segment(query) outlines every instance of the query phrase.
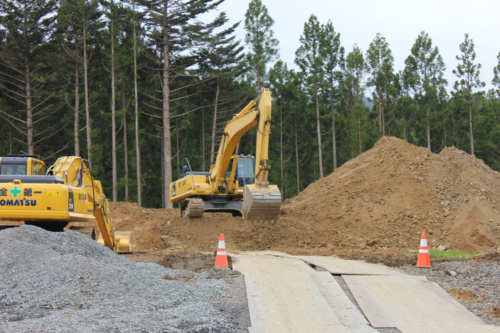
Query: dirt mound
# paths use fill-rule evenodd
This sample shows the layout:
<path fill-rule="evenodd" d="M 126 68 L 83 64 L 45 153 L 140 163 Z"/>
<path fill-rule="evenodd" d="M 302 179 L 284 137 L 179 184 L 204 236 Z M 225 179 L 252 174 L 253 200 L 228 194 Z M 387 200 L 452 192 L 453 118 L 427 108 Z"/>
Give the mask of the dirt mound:
<path fill-rule="evenodd" d="M 234 218 L 227 214 L 207 214 L 201 219 L 180 219 L 178 210 L 144 209 L 129 203 L 116 203 L 111 205 L 111 215 L 118 230 L 133 230 L 140 249 L 179 252 L 215 251 L 219 233 L 225 233 L 227 248 L 233 250 L 253 250 L 274 249 L 297 253 L 338 253 L 348 249 L 363 251 L 398 250 L 418 250 L 421 231 L 427 231 L 430 247 L 444 245 L 451 248 L 470 251 L 485 252 L 497 249 L 500 243 L 500 227 L 497 208 L 500 198 L 500 174 L 492 170 L 481 161 L 455 148 L 444 149 L 439 155 L 431 153 L 427 149 L 414 146 L 403 140 L 391 137 L 384 137 L 371 149 L 345 164 L 330 175 L 310 185 L 297 196 L 286 201 L 282 206 L 280 218 L 275 224 L 245 222 L 240 218 Z"/>
<path fill-rule="evenodd" d="M 444 236 L 442 226 L 444 222 L 438 197 L 425 180 L 425 170 L 437 157 L 425 149 L 411 145 L 405 141 L 387 137 L 378 141 L 373 148 L 347 163 L 328 176 L 308 186 L 302 193 L 283 204 L 283 220 L 296 229 L 306 231 L 308 239 L 312 242 L 320 242 L 319 246 L 349 248 L 409 248 L 418 246 L 420 232 L 427 231 L 434 242 L 442 243 Z"/>
<path fill-rule="evenodd" d="M 483 161 L 455 148 L 445 148 L 434 162 L 426 170 L 426 180 L 439 197 L 445 222 L 445 227 L 449 232 L 447 239 L 448 247 L 470 251 L 485 251 L 489 249 L 499 249 L 500 237 L 500 219 L 498 210 L 500 203 L 500 174 L 487 166 Z"/>

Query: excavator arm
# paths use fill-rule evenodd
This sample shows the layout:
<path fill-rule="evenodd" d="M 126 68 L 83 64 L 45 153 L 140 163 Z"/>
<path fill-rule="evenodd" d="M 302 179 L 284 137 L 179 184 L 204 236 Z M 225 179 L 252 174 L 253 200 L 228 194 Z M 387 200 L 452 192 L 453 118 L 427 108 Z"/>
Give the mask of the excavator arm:
<path fill-rule="evenodd" d="M 77 156 L 68 156 L 59 158 L 50 168 L 48 172 L 63 179 L 67 185 L 86 189 L 87 201 L 93 203 L 93 213 L 100 231 L 100 235 L 99 242 L 104 245 L 117 252 L 131 252 L 136 250 L 135 241 L 132 232 L 118 232 L 112 227 L 107 200 L 102 190 L 102 185 L 100 181 L 93 178 L 89 169 L 81 157 Z"/>
<path fill-rule="evenodd" d="M 255 183 L 246 185 L 243 192 L 242 213 L 245 219 L 254 220 L 276 220 L 279 213 L 281 202 L 281 193 L 276 185 L 269 185 L 268 178 L 270 167 L 267 163 L 269 150 L 269 139 L 271 127 L 271 116 L 272 102 L 269 89 L 265 89 L 262 94 L 258 107 L 259 111 L 258 119 L 257 138 L 255 161 Z"/>

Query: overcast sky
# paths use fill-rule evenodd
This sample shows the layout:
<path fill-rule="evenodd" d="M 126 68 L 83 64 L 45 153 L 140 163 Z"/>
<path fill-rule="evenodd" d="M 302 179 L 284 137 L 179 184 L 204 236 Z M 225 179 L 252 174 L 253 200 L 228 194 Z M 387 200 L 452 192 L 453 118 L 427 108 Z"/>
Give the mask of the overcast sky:
<path fill-rule="evenodd" d="M 405 60 L 410 54 L 410 50 L 420 32 L 424 30 L 432 40 L 433 46 L 437 46 L 446 66 L 445 77 L 448 81 L 448 88 L 451 89 L 456 78 L 452 72 L 458 64 L 456 57 L 459 53 L 459 44 L 463 42 L 467 32 L 475 44 L 476 62 L 482 64 L 480 79 L 486 82 L 488 88 L 492 88 L 493 69 L 498 63 L 497 56 L 500 51 L 500 0 L 422 0 L 416 1 L 400 0 L 262 0 L 274 22 L 273 30 L 279 42 L 280 58 L 287 63 L 289 68 L 297 68 L 294 64 L 295 52 L 300 45 L 299 39 L 303 32 L 304 25 L 312 14 L 316 15 L 319 21 L 324 24 L 330 19 L 336 31 L 341 34 L 341 43 L 348 52 L 352 51 L 354 44 L 358 45 L 365 55 L 370 43 L 378 32 L 386 39 L 393 54 L 395 71 L 403 70 Z M 232 24 L 242 20 L 237 37 L 244 42 L 244 16 L 248 8 L 249 0 L 225 0 L 218 9 L 226 12 Z"/>

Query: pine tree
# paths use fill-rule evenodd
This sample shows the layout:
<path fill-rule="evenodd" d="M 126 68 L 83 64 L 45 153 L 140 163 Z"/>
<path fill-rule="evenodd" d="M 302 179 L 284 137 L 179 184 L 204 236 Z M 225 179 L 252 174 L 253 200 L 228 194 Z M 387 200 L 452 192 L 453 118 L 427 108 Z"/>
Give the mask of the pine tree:
<path fill-rule="evenodd" d="M 57 130 L 50 128 L 42 128 L 40 122 L 55 111 L 55 106 L 50 103 L 56 92 L 50 90 L 47 80 L 47 76 L 54 71 L 49 54 L 51 37 L 55 28 L 55 12 L 57 8 L 57 1 L 53 0 L 45 1 L 36 1 L 24 0 L 18 1 L 2 0 L 0 4 L 0 24 L 7 29 L 7 36 L 0 58 L 0 88 L 3 94 L 12 104 L 12 108 L 7 109 L 3 107 L 0 110 L 0 116 L 25 138 L 24 140 L 15 139 L 26 146 L 28 154 L 34 154 L 36 143 L 44 140 Z"/>
<path fill-rule="evenodd" d="M 274 35 L 272 28 L 274 21 L 269 15 L 266 7 L 263 5 L 261 0 L 251 0 L 247 11 L 245 15 L 245 31 L 246 29 L 245 41 L 251 50 L 247 55 L 248 62 L 252 79 L 256 79 L 256 90 L 260 93 L 261 87 L 267 76 L 266 65 L 278 56 L 278 47 L 279 43 L 277 39 L 273 37 Z"/>
<path fill-rule="evenodd" d="M 108 1 L 104 1 L 104 5 L 106 10 L 105 14 L 107 16 L 109 48 L 109 69 L 111 76 L 110 84 L 111 96 L 111 139 L 112 137 L 111 146 L 112 176 L 112 201 L 116 203 L 118 194 L 117 189 L 117 137 L 116 116 L 116 100 L 117 96 L 116 91 L 116 72 L 117 68 L 115 50 L 116 37 L 117 33 L 116 28 L 116 11 L 117 11 L 114 0 L 110 0 Z"/>
<path fill-rule="evenodd" d="M 70 67 L 73 74 L 71 86 L 68 90 L 72 90 L 74 95 L 74 125 L 73 129 L 74 151 L 75 155 L 81 156 L 81 148 L 79 137 L 80 130 L 82 130 L 79 119 L 81 99 L 80 86 L 83 83 L 84 89 L 85 123 L 83 127 L 86 131 L 87 158 L 91 167 L 92 163 L 92 141 L 93 135 L 92 131 L 91 108 L 92 100 L 90 92 L 90 71 L 92 71 L 91 60 L 93 58 L 97 61 L 93 56 L 96 52 L 97 39 L 101 32 L 104 24 L 101 18 L 102 13 L 99 9 L 99 4 L 97 0 L 61 0 L 57 16 L 58 24 L 58 40 L 62 46 L 66 60 L 66 65 Z M 68 100 L 65 104 L 71 104 Z M 102 64 L 99 59 L 99 66 Z M 83 70 L 83 79 L 81 76 Z"/>
<path fill-rule="evenodd" d="M 452 94 L 459 99 L 462 95 L 466 101 L 469 117 L 469 130 L 471 155 L 474 155 L 473 117 L 473 111 L 474 99 L 479 95 L 474 90 L 485 86 L 485 82 L 482 82 L 479 77 L 481 66 L 481 64 L 476 64 L 474 63 L 476 56 L 473 40 L 469 39 L 469 35 L 465 34 L 465 40 L 460 45 L 461 54 L 455 58 L 460 61 L 453 73 L 457 76 L 459 80 L 455 81 L 454 88 L 455 92 Z"/>
<path fill-rule="evenodd" d="M 497 54 L 498 63 L 494 68 L 493 70 L 494 74 L 494 78 L 492 79 L 492 83 L 494 87 L 496 87 L 497 98 L 500 98 L 500 51 L 498 55 Z"/>
<path fill-rule="evenodd" d="M 134 125 L 135 132 L 136 164 L 136 171 L 137 193 L 137 202 L 140 208 L 142 205 L 142 199 L 141 176 L 141 156 L 139 128 L 139 111 L 138 90 L 137 57 L 137 22 L 136 1 L 132 0 L 132 6 L 133 16 L 132 20 L 133 26 L 133 58 L 134 80 L 134 114 L 135 118 Z"/>
<path fill-rule="evenodd" d="M 335 115 L 336 111 L 335 106 L 338 93 L 338 85 L 341 73 L 341 66 L 344 60 L 344 49 L 340 44 L 340 33 L 336 32 L 330 19 L 325 26 L 324 31 L 322 51 L 322 56 L 324 60 L 325 68 L 325 80 L 327 81 L 332 117 L 332 139 L 333 161 L 333 169 L 336 170 L 337 166 L 337 150 L 336 127 L 336 122 Z"/>
<path fill-rule="evenodd" d="M 284 188 L 285 171 L 284 160 L 284 133 L 286 130 L 286 122 L 285 122 L 283 109 L 289 105 L 288 101 L 291 97 L 290 90 L 291 77 L 293 74 L 288 69 L 286 63 L 280 60 L 276 62 L 269 72 L 270 85 L 273 97 L 278 105 L 279 112 L 273 112 L 273 116 L 277 121 L 273 120 L 273 124 L 279 123 L 279 142 L 280 170 L 281 188 Z"/>
<path fill-rule="evenodd" d="M 151 55 L 155 57 L 158 64 L 161 80 L 161 95 L 162 143 L 163 204 L 163 208 L 172 208 L 168 191 L 172 178 L 171 126 L 173 82 L 178 76 L 184 74 L 186 68 L 194 65 L 190 57 L 186 57 L 185 53 L 193 50 L 207 35 L 215 26 L 211 25 L 205 25 L 195 19 L 200 15 L 217 7 L 222 1 L 211 0 L 199 1 L 193 0 L 189 1 L 175 0 L 144 0 L 140 3 L 147 8 L 147 14 L 146 19 L 149 26 L 148 37 L 150 43 L 153 47 Z M 176 87 L 177 92 L 182 87 Z M 157 97 L 149 96 L 153 99 L 158 99 Z"/>
<path fill-rule="evenodd" d="M 447 82 L 444 78 L 445 65 L 437 47 L 432 47 L 432 41 L 428 34 L 422 30 L 411 50 L 411 54 L 405 61 L 405 74 L 408 83 L 414 93 L 414 97 L 418 102 L 421 108 L 425 110 L 426 127 L 426 134 L 427 148 L 431 151 L 431 115 L 432 109 L 437 110 L 440 102 L 444 100 L 443 96 L 446 94 L 445 89 Z"/>
<path fill-rule="evenodd" d="M 295 62 L 299 67 L 303 76 L 305 88 L 310 94 L 315 104 L 316 118 L 317 141 L 318 147 L 319 169 L 320 178 L 324 177 L 323 168 L 320 117 L 320 95 L 323 90 L 324 80 L 323 82 L 324 72 L 324 60 L 322 56 L 322 48 L 324 40 L 324 30 L 315 15 L 311 15 L 308 21 L 304 25 L 304 29 L 303 33 L 300 37 L 301 46 L 297 49 L 296 54 Z"/>
<path fill-rule="evenodd" d="M 345 83 L 347 92 L 347 96 L 350 114 L 350 118 L 356 115 L 358 120 L 357 129 L 358 154 L 362 154 L 362 114 L 363 84 L 363 78 L 366 72 L 366 63 L 364 59 L 363 54 L 358 46 L 356 44 L 346 58 L 345 69 Z"/>
<path fill-rule="evenodd" d="M 199 65 L 201 73 L 211 79 L 215 79 L 216 85 L 215 92 L 214 113 L 212 127 L 210 158 L 210 164 L 215 163 L 215 153 L 216 133 L 218 109 L 221 97 L 221 91 L 226 83 L 235 79 L 242 74 L 244 66 L 243 60 L 244 56 L 243 51 L 243 46 L 240 46 L 240 41 L 236 41 L 234 33 L 239 23 L 234 24 L 234 25 L 212 35 L 209 39 L 208 45 L 200 52 L 199 56 L 203 59 Z M 229 21 L 225 13 L 221 13 L 217 20 L 220 27 Z"/>
<path fill-rule="evenodd" d="M 385 120 L 384 113 L 389 96 L 394 75 L 393 70 L 393 66 L 394 60 L 388 44 L 384 36 L 383 38 L 378 32 L 373 41 L 371 42 L 366 54 L 368 69 L 371 75 L 371 76 L 367 83 L 368 86 L 374 87 L 374 95 L 378 108 L 378 120 L 379 136 L 385 136 Z"/>

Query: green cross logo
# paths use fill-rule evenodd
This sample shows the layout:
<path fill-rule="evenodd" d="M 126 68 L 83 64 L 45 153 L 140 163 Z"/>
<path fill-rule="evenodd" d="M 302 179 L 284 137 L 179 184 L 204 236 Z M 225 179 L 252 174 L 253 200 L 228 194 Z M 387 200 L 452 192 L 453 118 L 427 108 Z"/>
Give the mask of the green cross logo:
<path fill-rule="evenodd" d="M 11 190 L 10 191 L 11 194 L 13 194 L 14 198 L 17 198 L 17 195 L 21 193 L 21 192 L 20 188 L 19 190 L 17 186 L 13 186 L 15 187 Z"/>

